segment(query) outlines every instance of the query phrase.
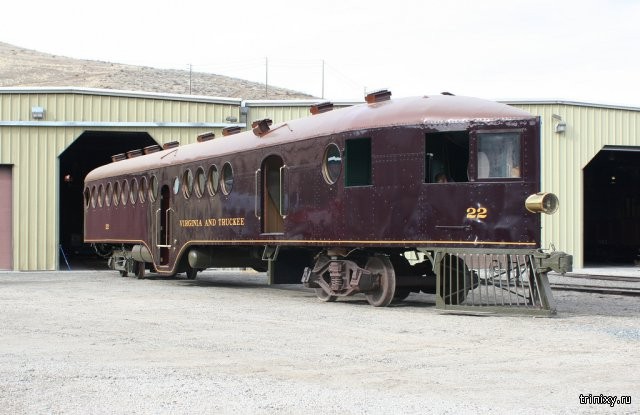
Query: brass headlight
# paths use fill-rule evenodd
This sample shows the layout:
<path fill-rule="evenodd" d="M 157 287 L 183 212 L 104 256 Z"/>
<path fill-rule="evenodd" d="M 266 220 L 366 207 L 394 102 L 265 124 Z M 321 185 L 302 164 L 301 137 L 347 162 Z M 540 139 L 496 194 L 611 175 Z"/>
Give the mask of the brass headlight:
<path fill-rule="evenodd" d="M 559 205 L 559 201 L 556 195 L 552 193 L 547 193 L 541 192 L 529 196 L 525 202 L 525 206 L 527 210 L 533 213 L 539 213 L 552 214 L 556 212 Z"/>

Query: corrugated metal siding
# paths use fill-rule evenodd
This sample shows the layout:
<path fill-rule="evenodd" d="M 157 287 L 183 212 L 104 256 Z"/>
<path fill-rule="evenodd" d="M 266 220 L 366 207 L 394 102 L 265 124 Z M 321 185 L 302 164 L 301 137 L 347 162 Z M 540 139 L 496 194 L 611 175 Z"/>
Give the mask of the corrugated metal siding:
<path fill-rule="evenodd" d="M 264 102 L 266 103 L 252 102 L 246 105 L 249 111 L 247 115 L 247 128 L 250 128 L 252 122 L 255 121 L 267 118 L 272 120 L 274 124 L 284 122 L 295 119 L 303 118 L 311 115 L 310 110 L 312 104 L 305 104 L 301 105 L 292 103 L 291 105 L 270 105 L 268 100 Z M 353 104 L 341 103 L 334 103 L 334 110 L 352 105 Z"/>
<path fill-rule="evenodd" d="M 249 127 L 253 121 L 259 120 L 267 118 L 271 119 L 275 124 L 295 119 L 306 117 L 310 115 L 309 106 L 299 107 L 289 107 L 276 106 L 272 107 L 250 107 L 247 119 L 247 127 Z"/>
<path fill-rule="evenodd" d="M 640 146 L 640 111 L 622 109 L 554 103 L 556 104 L 511 104 L 542 118 L 542 190 L 554 192 L 560 199 L 560 208 L 557 214 L 543 217 L 543 244 L 548 247 L 553 243 L 557 249 L 564 250 L 574 255 L 574 263 L 576 267 L 582 267 L 584 262 L 583 242 L 584 234 L 584 194 L 583 169 L 605 145 Z M 554 114 L 560 116 L 567 125 L 566 133 L 555 133 L 555 125 Z"/>
<path fill-rule="evenodd" d="M 82 121 L 115 122 L 186 122 L 194 123 L 203 122 L 224 122 L 228 116 L 239 117 L 239 105 L 206 103 L 202 102 L 166 101 L 159 99 L 128 97 L 114 97 L 102 95 L 70 94 L 0 94 L 0 120 L 7 121 L 31 121 L 31 107 L 38 106 L 45 108 L 45 121 Z"/>
<path fill-rule="evenodd" d="M 17 270 L 54 270 L 58 265 L 58 233 L 59 155 L 86 130 L 103 131 L 147 132 L 160 144 L 170 141 L 177 140 L 184 144 L 196 142 L 197 135 L 212 130 L 220 138 L 221 128 L 152 127 L 148 128 L 90 128 L 55 126 L 0 126 L 0 164 L 13 165 L 13 267 Z M 227 116 L 239 118 L 239 104 L 195 102 L 116 96 L 64 93 L 57 94 L 17 93 L 0 93 L 0 122 L 31 121 L 31 107 L 38 106 L 46 108 L 45 121 L 139 122 L 224 123 Z"/>

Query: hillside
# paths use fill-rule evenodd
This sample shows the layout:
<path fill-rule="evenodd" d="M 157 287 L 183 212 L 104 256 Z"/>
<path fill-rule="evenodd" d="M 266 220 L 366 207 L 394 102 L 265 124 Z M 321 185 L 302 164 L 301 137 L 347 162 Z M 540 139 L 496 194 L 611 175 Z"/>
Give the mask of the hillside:
<path fill-rule="evenodd" d="M 189 94 L 189 70 L 174 70 L 68 58 L 27 49 L 0 42 L 0 87 L 26 87 L 31 86 L 54 87 L 82 87 L 182 94 Z M 215 74 L 192 72 L 191 77 L 191 94 L 199 95 L 248 99 L 307 99 L 313 96 L 295 91 L 269 86 L 269 94 L 266 98 L 264 84 L 244 80 Z"/>

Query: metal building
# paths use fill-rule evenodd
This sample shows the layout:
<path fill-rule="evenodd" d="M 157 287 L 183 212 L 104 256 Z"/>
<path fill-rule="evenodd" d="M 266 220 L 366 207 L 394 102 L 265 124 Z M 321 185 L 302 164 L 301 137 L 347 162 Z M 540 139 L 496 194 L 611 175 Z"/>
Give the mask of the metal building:
<path fill-rule="evenodd" d="M 85 249 L 82 233 L 83 220 L 82 201 L 83 180 L 86 173 L 98 166 L 110 162 L 111 155 L 178 140 L 182 144 L 195 142 L 198 134 L 212 131 L 218 135 L 224 127 L 246 125 L 239 123 L 241 99 L 234 99 L 131 92 L 80 88 L 0 88 L 0 269 L 29 270 L 52 270 L 65 267 L 66 258 Z"/>
<path fill-rule="evenodd" d="M 547 246 L 554 244 L 557 248 L 574 254 L 574 265 L 579 268 L 591 264 L 608 264 L 633 265 L 640 257 L 640 108 L 604 105 L 564 101 L 518 101 L 508 103 L 541 117 L 543 123 L 542 132 L 542 189 L 559 195 L 561 207 L 556 215 L 545 217 L 543 221 L 543 240 Z"/>
<path fill-rule="evenodd" d="M 112 155 L 172 141 L 184 144 L 194 142 L 199 134 L 212 131 L 220 137 L 222 128 L 231 126 L 250 127 L 253 121 L 268 118 L 277 123 L 309 115 L 309 109 L 320 101 L 262 101 L 75 88 L 0 88 L 0 269 L 31 270 L 66 269 L 65 257 L 88 248 L 82 242 L 82 183 L 85 174 L 96 166 L 110 162 Z M 557 193 L 561 206 L 558 213 L 543 219 L 543 240 L 546 248 L 552 245 L 573 255 L 575 268 L 594 263 L 632 264 L 638 257 L 640 245 L 640 108 L 634 108 L 559 101 L 517 101 L 507 103 L 542 117 L 542 190 Z M 335 103 L 335 108 L 352 105 L 356 102 Z"/>

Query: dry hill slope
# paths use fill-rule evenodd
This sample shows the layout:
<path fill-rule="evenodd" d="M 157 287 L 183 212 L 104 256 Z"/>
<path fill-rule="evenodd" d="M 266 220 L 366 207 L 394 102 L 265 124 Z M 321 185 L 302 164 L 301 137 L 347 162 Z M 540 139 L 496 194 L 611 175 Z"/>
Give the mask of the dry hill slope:
<path fill-rule="evenodd" d="M 173 70 L 69 58 L 35 51 L 0 42 L 0 87 L 48 86 L 53 87 L 82 87 L 183 94 L 189 94 L 189 70 Z M 269 95 L 265 97 L 265 88 L 264 84 L 213 74 L 193 72 L 191 78 L 191 94 L 198 95 L 241 98 L 246 99 L 306 99 L 314 97 L 306 94 L 286 89 L 268 86 Z"/>

